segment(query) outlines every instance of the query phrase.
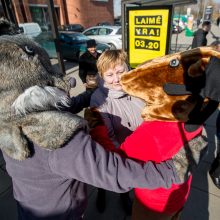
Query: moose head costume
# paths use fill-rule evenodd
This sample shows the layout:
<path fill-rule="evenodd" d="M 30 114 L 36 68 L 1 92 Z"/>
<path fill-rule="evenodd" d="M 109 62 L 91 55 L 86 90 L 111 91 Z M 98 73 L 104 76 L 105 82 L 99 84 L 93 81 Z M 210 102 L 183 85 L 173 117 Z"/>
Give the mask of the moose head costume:
<path fill-rule="evenodd" d="M 202 133 L 202 126 L 206 119 L 217 109 L 220 99 L 220 53 L 209 47 L 202 47 L 154 59 L 146 62 L 135 69 L 121 76 L 121 83 L 124 91 L 133 96 L 139 97 L 147 103 L 143 110 L 142 115 L 144 122 L 136 129 L 132 135 L 127 138 L 121 147 L 128 157 L 144 161 L 152 160 L 158 162 L 162 161 L 174 156 L 179 150 L 183 150 L 187 152 L 187 160 L 191 163 L 197 163 L 205 151 L 205 145 Z M 146 219 L 149 213 L 145 210 L 150 210 L 167 215 L 175 215 L 183 206 L 189 194 L 191 180 L 191 176 L 183 185 L 174 185 L 170 190 L 158 189 L 154 190 L 140 189 L 135 189 L 136 204 L 133 215 L 139 220 Z M 189 150 L 189 145 L 195 145 L 194 151 Z M 179 172 L 182 172 L 180 168 Z"/>
<path fill-rule="evenodd" d="M 148 121 L 152 120 L 167 121 L 176 121 L 189 122 L 190 119 L 198 121 L 198 124 L 202 124 L 204 118 L 199 119 L 198 115 L 193 115 L 193 119 L 191 115 L 193 110 L 200 114 L 200 110 L 209 117 L 208 113 L 204 113 L 202 110 L 204 102 L 210 100 L 218 102 L 220 101 L 219 87 L 220 78 L 218 72 L 220 53 L 214 50 L 210 47 L 203 47 L 170 55 L 169 55 L 146 62 L 134 70 L 127 73 L 122 76 L 121 81 L 123 88 L 127 93 L 140 98 L 146 101 L 147 105 L 142 114 L 143 118 Z M 217 107 L 213 102 L 213 106 Z M 193 121 L 192 124 L 196 124 Z"/>

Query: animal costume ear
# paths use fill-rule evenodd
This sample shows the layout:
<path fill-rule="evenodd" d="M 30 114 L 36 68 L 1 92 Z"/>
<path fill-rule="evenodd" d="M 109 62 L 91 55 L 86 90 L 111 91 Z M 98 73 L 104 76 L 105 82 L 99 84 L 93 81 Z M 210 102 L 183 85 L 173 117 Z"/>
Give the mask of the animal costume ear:
<path fill-rule="evenodd" d="M 210 59 L 209 57 L 207 58 L 203 58 L 199 60 L 195 63 L 194 63 L 189 67 L 188 72 L 189 76 L 194 77 L 200 76 L 203 75 L 203 74 L 208 63 Z"/>
<path fill-rule="evenodd" d="M 19 28 L 17 26 L 6 19 L 2 17 L 1 19 L 0 17 L 0 35 L 10 35 L 19 34 L 20 32 Z"/>
<path fill-rule="evenodd" d="M 16 126 L 9 126 L 6 124 L 2 124 L 0 130 L 0 138 L 1 148 L 6 154 L 12 158 L 20 161 L 26 159 L 30 154 L 30 152 L 28 148 L 28 142 L 20 127 Z"/>

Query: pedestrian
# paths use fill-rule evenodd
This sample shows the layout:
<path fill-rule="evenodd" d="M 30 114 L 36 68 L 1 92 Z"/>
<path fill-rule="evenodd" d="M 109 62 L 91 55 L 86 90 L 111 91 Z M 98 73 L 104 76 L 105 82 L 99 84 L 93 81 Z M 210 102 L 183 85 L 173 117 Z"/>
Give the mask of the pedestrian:
<path fill-rule="evenodd" d="M 79 76 L 83 83 L 86 89 L 91 89 L 96 88 L 97 84 L 97 70 L 96 63 L 98 59 L 101 54 L 98 51 L 97 53 L 96 47 L 97 45 L 95 40 L 93 39 L 91 39 L 87 41 L 87 49 L 85 53 L 80 56 L 79 61 Z"/>
<path fill-rule="evenodd" d="M 220 16 L 219 16 L 216 21 L 217 26 L 219 26 L 220 22 Z"/>
<path fill-rule="evenodd" d="M 201 19 L 197 18 L 196 22 L 197 24 L 197 29 L 199 27 Z"/>
<path fill-rule="evenodd" d="M 216 156 L 211 165 L 209 173 L 212 180 L 214 184 L 214 185 L 220 189 L 220 112 L 218 112 L 216 123 L 216 128 L 217 146 L 217 151 Z M 212 48 L 213 46 L 216 50 L 220 51 L 220 41 L 217 40 L 211 43 Z"/>
<path fill-rule="evenodd" d="M 83 119 L 70 113 L 59 110 L 60 103 L 67 107 L 69 102 L 69 86 L 53 68 L 48 55 L 44 49 L 27 37 L 19 35 L 5 35 L 0 37 L 0 52 L 2 56 L 0 62 L 0 147 L 6 162 L 6 169 L 12 179 L 14 196 L 17 202 L 19 220 L 35 220 L 44 219 L 59 220 L 82 219 L 87 203 L 86 183 L 99 187 L 117 192 L 126 192 L 135 187 L 145 187 L 153 189 L 159 187 L 170 188 L 172 183 L 179 184 L 186 173 L 179 175 L 177 161 L 180 167 L 189 167 L 183 162 L 187 157 L 176 158 L 175 163 L 170 159 L 159 164 L 148 163 L 144 164 L 120 157 L 120 155 L 106 151 L 88 135 L 86 123 Z"/>
<path fill-rule="evenodd" d="M 206 37 L 209 32 L 211 29 L 211 25 L 210 21 L 204 21 L 202 24 L 202 28 L 199 28 L 194 34 L 193 40 L 192 43 L 192 49 L 195 48 L 202 46 L 207 46 L 207 39 Z"/>
<path fill-rule="evenodd" d="M 102 53 L 97 62 L 97 66 L 99 74 L 101 78 L 99 86 L 93 94 L 90 103 L 90 107 L 95 107 L 101 114 L 103 120 L 107 128 L 108 135 L 114 145 L 115 148 L 118 148 L 124 141 L 127 136 L 128 136 L 142 123 L 141 112 L 144 106 L 144 102 L 137 98 L 130 96 L 123 91 L 119 79 L 120 75 L 124 72 L 128 71 L 127 57 L 126 53 L 122 50 L 109 50 Z M 123 208 L 128 215 L 131 215 L 132 203 L 128 193 L 121 193 L 120 196 Z M 96 204 L 99 211 L 103 212 L 105 208 L 105 191 L 99 188 Z"/>

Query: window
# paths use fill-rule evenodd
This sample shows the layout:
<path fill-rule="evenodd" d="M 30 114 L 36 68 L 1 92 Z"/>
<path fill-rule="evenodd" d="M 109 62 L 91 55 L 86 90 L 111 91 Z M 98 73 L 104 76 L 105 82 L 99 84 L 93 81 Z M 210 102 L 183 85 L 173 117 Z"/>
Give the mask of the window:
<path fill-rule="evenodd" d="M 116 33 L 116 35 L 121 35 L 122 33 L 122 29 L 120 27 Z"/>
<path fill-rule="evenodd" d="M 88 35 L 98 35 L 98 29 L 91 29 L 87 31 L 83 34 Z"/>
<path fill-rule="evenodd" d="M 111 29 L 106 29 L 107 31 L 107 35 L 111 34 L 113 30 Z"/>
<path fill-rule="evenodd" d="M 101 28 L 99 31 L 99 35 L 107 35 L 107 30 L 105 28 Z"/>

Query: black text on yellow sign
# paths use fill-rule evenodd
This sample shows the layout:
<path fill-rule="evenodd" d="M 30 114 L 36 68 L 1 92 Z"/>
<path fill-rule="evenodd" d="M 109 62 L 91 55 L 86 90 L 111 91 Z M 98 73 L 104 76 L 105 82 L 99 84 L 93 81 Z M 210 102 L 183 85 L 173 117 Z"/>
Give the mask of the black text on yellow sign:
<path fill-rule="evenodd" d="M 139 27 L 135 27 L 135 36 L 151 36 L 160 37 L 160 28 L 149 28 Z"/>
<path fill-rule="evenodd" d="M 161 15 L 158 15 L 154 16 L 135 16 L 135 25 L 162 25 L 162 17 Z"/>
<path fill-rule="evenodd" d="M 135 49 L 146 49 L 151 50 L 160 51 L 160 41 L 145 39 L 139 38 L 135 38 Z"/>
<path fill-rule="evenodd" d="M 128 7 L 128 28 L 127 37 L 128 35 L 127 43 L 128 49 L 129 65 L 134 68 L 143 62 L 153 59 L 157 57 L 162 56 L 168 53 L 170 40 L 170 30 L 171 22 L 173 7 L 171 6 L 150 6 L 148 7 L 144 6 L 142 7 Z"/>

